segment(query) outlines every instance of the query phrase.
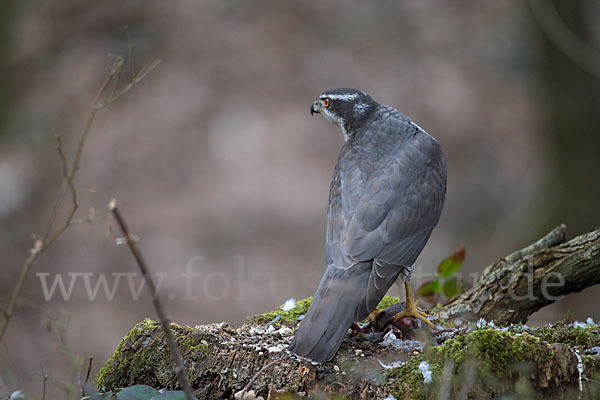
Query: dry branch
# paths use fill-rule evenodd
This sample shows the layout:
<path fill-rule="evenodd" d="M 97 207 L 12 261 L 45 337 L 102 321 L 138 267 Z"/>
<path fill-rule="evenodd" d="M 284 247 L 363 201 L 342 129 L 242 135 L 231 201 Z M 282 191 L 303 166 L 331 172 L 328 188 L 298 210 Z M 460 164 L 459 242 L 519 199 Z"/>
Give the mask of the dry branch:
<path fill-rule="evenodd" d="M 93 357 L 90 357 L 88 363 L 87 371 L 84 380 L 79 379 L 80 383 L 81 391 L 81 397 L 85 397 L 85 393 L 87 384 L 88 384 L 92 367 L 93 361 Z"/>
<path fill-rule="evenodd" d="M 80 167 L 80 162 L 86 142 L 96 115 L 99 111 L 113 102 L 133 88 L 159 64 L 160 60 L 154 59 L 149 61 L 138 73 L 134 75 L 129 83 L 117 91 L 119 79 L 123 66 L 123 59 L 119 57 L 103 81 L 94 99 L 84 127 L 79 137 L 70 170 L 69 168 L 67 158 L 63 150 L 60 136 L 57 136 L 57 151 L 62 164 L 63 176 L 63 182 L 45 225 L 40 236 L 34 241 L 34 245 L 25 261 L 20 268 L 20 273 L 6 308 L 3 312 L 3 319 L 0 328 L 0 344 L 3 339 L 11 319 L 16 310 L 23 287 L 31 269 L 41 253 L 57 240 L 74 222 L 73 218 L 78 209 L 77 192 L 74 183 L 75 178 Z M 71 207 L 61 226 L 55 230 L 55 223 L 68 189 L 71 194 Z M 113 88 L 109 95 L 102 97 L 112 82 Z"/>
<path fill-rule="evenodd" d="M 600 52 L 594 47 L 580 38 L 576 33 L 572 31 L 562 19 L 553 2 L 544 0 L 529 0 L 528 5 L 541 30 L 546 34 L 548 38 L 561 52 L 575 63 L 595 77 L 600 79 Z"/>
<path fill-rule="evenodd" d="M 117 206 L 116 199 L 112 198 L 109 204 L 109 209 L 113 214 L 123 234 L 141 272 L 147 284 L 151 297 L 153 305 L 157 313 L 163 329 L 168 347 L 171 353 L 175 366 L 175 372 L 188 400 L 194 400 L 194 396 L 192 392 L 182 358 L 170 327 L 171 324 L 164 310 L 148 268 L 141 252 L 138 244 L 129 230 L 126 223 Z"/>
<path fill-rule="evenodd" d="M 498 324 L 525 322 L 529 316 L 543 307 L 554 302 L 571 293 L 577 292 L 600 282 L 600 229 L 564 242 L 566 235 L 566 227 L 562 224 L 539 241 L 528 247 L 499 260 L 485 269 L 475 286 L 460 296 L 450 301 L 440 313 L 442 319 L 458 317 L 473 320 L 481 318 L 494 321 Z"/>

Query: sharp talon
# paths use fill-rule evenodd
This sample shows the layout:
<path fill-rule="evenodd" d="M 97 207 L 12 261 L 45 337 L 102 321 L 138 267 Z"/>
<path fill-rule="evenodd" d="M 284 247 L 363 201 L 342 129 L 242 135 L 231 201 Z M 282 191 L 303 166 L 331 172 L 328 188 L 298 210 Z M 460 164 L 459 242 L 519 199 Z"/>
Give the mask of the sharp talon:
<path fill-rule="evenodd" d="M 434 329 L 436 329 L 435 325 L 432 322 L 425 318 L 419 318 L 419 319 L 431 328 Z M 425 313 L 424 315 L 426 315 Z"/>
<path fill-rule="evenodd" d="M 417 319 L 428 325 L 431 328 L 435 329 L 435 325 L 426 318 L 431 316 L 419 310 L 415 307 L 416 308 L 406 309 L 399 313 L 395 315 L 393 319 L 393 323 L 394 323 L 405 317 L 409 317 Z"/>
<path fill-rule="evenodd" d="M 435 330 L 435 325 L 426 318 L 431 316 L 421 311 L 417 307 L 417 303 L 414 298 L 412 294 L 412 289 L 409 283 L 405 281 L 406 293 L 406 298 L 405 309 L 399 313 L 394 316 L 393 321 L 394 323 L 402 318 L 407 317 L 411 317 L 420 320 L 431 328 Z"/>
<path fill-rule="evenodd" d="M 395 315 L 394 315 L 393 319 L 393 323 L 394 323 L 403 318 L 406 316 L 404 311 L 403 311 L 399 313 Z"/>

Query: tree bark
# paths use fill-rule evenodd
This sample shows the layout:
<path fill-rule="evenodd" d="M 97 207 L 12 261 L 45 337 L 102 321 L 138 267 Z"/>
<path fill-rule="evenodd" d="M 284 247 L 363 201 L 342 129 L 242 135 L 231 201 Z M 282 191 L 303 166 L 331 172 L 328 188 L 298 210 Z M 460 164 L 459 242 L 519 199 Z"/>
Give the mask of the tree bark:
<path fill-rule="evenodd" d="M 530 315 L 547 305 L 571 293 L 577 292 L 600 282 L 600 229 L 575 238 L 565 243 L 566 227 L 561 225 L 534 244 L 499 260 L 486 268 L 475 286 L 460 296 L 448 302 L 440 313 L 442 319 L 459 317 L 471 320 L 479 319 L 494 320 L 497 324 L 524 323 Z"/>
<path fill-rule="evenodd" d="M 346 338 L 334 360 L 323 365 L 315 365 L 288 355 L 285 351 L 290 342 L 294 326 L 282 318 L 270 325 L 264 317 L 256 317 L 247 324 L 236 328 L 224 323 L 192 327 L 172 326 L 196 396 L 200 399 L 234 398 L 261 368 L 278 357 L 279 361 L 260 374 L 250 387 L 258 397 L 277 399 L 283 393 L 338 393 L 353 399 L 382 398 L 393 394 L 396 398 L 466 398 L 491 399 L 506 395 L 534 398 L 573 398 L 592 399 L 600 397 L 598 374 L 600 367 L 600 326 L 593 324 L 575 324 L 564 322 L 538 328 L 516 325 L 509 328 L 497 328 L 499 324 L 526 320 L 529 315 L 554 300 L 548 296 L 562 296 L 595 284 L 600 280 L 600 229 L 565 242 L 565 226 L 560 226 L 538 242 L 487 267 L 481 278 L 473 288 L 450 302 L 440 310 L 441 324 L 435 332 L 423 329 L 415 332 L 420 341 L 394 339 L 389 332 L 384 342 L 367 340 L 363 334 Z M 98 386 L 110 389 L 138 384 L 144 384 L 159 388 L 177 389 L 178 385 L 162 329 L 157 323 L 147 320 L 135 327 L 124 339 L 97 378 Z M 431 384 L 424 381 L 427 369 L 421 362 L 427 362 L 432 373 Z M 476 320 L 483 317 L 496 324 L 468 323 L 464 319 Z M 564 286 L 551 286 L 555 281 L 556 274 L 563 274 Z M 444 319 L 458 318 L 452 324 Z M 397 336 L 402 333 L 392 327 Z"/>

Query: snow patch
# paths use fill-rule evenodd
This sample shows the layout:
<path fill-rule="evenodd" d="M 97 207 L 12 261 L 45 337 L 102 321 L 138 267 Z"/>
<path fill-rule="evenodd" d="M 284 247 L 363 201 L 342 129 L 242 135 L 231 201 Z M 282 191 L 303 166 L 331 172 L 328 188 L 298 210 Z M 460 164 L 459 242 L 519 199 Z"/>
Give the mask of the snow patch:
<path fill-rule="evenodd" d="M 293 298 L 289 298 L 291 299 L 286 300 L 282 307 L 282 309 L 284 312 L 288 312 L 295 308 L 296 306 L 296 300 Z"/>
<path fill-rule="evenodd" d="M 401 361 L 394 361 L 389 364 L 386 364 L 384 363 L 380 360 L 378 360 L 379 364 L 386 370 L 400 367 L 405 364 Z"/>
<path fill-rule="evenodd" d="M 418 370 L 423 376 L 425 385 L 426 384 L 430 384 L 432 381 L 432 373 L 430 367 L 430 366 L 426 361 L 422 361 L 419 365 Z"/>

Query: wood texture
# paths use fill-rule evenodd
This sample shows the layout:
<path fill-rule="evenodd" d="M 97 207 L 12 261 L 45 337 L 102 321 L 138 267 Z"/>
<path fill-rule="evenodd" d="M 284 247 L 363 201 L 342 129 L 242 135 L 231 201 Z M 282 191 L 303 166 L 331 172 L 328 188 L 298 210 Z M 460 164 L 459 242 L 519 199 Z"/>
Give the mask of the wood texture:
<path fill-rule="evenodd" d="M 517 327 L 501 329 L 481 323 L 477 326 L 464 320 L 493 319 L 496 325 L 525 321 L 530 314 L 557 298 L 600 282 L 600 229 L 565 242 L 565 226 L 560 226 L 536 243 L 487 267 L 477 285 L 442 308 L 439 313 L 442 319 L 437 331 L 420 330 L 415 333 L 421 341 L 397 340 L 387 347 L 359 336 L 347 337 L 333 361 L 322 365 L 316 365 L 288 356 L 285 351 L 291 340 L 293 326 L 271 326 L 255 321 L 236 328 L 224 323 L 193 327 L 172 326 L 197 399 L 233 398 L 261 368 L 277 358 L 281 359 L 258 377 L 250 387 L 259 397 L 276 399 L 284 392 L 306 394 L 341 394 L 352 399 L 382 398 L 391 394 L 398 398 L 468 398 L 491 399 L 525 392 L 526 398 L 563 399 L 572 398 L 593 399 L 600 395 L 597 372 L 600 368 L 600 325 L 574 326 L 569 322 L 541 328 Z M 157 323 L 147 320 L 136 326 L 122 342 L 97 378 L 99 386 L 111 389 L 142 383 L 159 388 L 177 388 L 177 380 L 162 330 Z M 434 379 L 432 384 L 425 384 L 417 366 L 424 359 L 431 364 Z M 385 369 L 398 360 L 404 363 L 400 368 Z M 565 285 L 555 285 L 558 274 L 563 276 Z M 451 324 L 442 320 L 456 317 L 460 318 Z"/>
<path fill-rule="evenodd" d="M 494 320 L 496 324 L 504 324 L 525 322 L 529 316 L 543 307 L 571 293 L 577 292 L 600 282 L 600 230 L 596 230 L 565 242 L 566 227 L 562 224 L 539 241 L 528 247 L 499 260 L 485 269 L 476 285 L 465 293 L 446 304 L 439 314 L 442 319 L 459 317 L 471 320 L 479 319 Z"/>

